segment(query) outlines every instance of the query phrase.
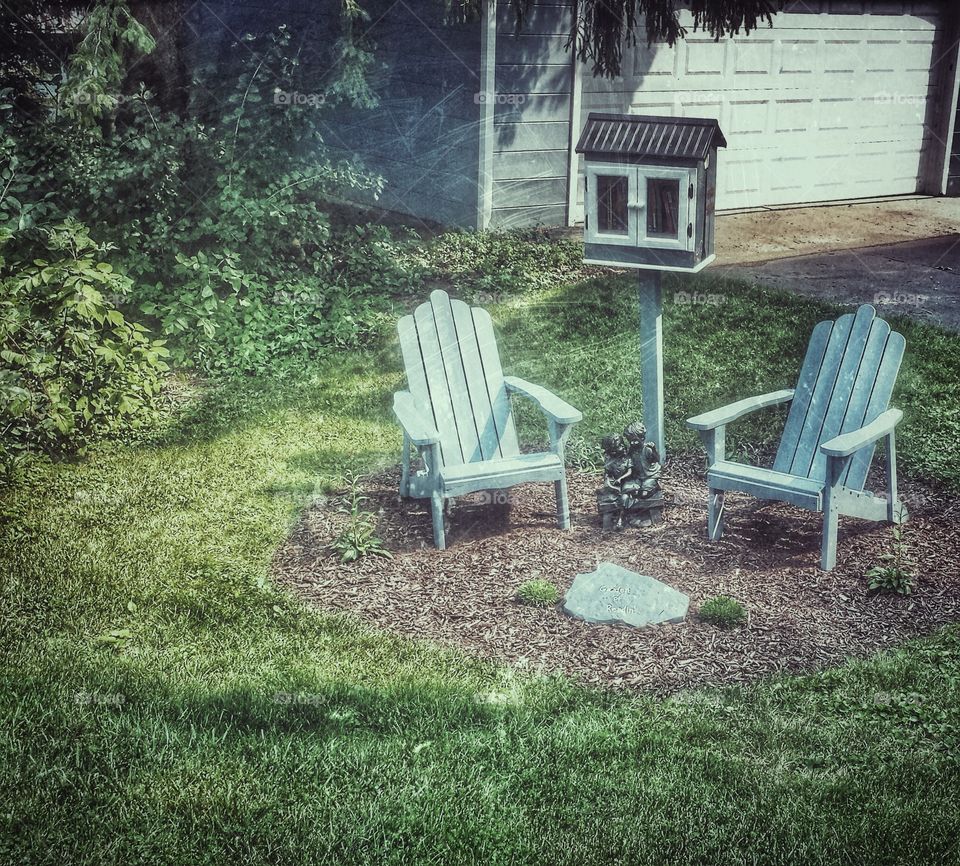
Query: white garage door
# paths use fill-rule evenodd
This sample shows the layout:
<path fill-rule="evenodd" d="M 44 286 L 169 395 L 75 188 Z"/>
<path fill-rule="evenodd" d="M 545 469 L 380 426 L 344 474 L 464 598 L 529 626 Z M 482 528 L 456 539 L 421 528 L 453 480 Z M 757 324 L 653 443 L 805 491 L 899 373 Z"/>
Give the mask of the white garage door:
<path fill-rule="evenodd" d="M 938 3 L 882 2 L 806 3 L 801 6 L 814 12 L 787 11 L 774 17 L 774 28 L 761 28 L 748 36 L 716 42 L 693 31 L 676 49 L 638 47 L 631 55 L 632 68 L 623 79 L 608 83 L 584 76 L 583 110 L 716 117 L 729 142 L 718 163 L 718 209 L 912 193 L 918 190 L 923 152 L 931 137 L 924 124 L 935 82 L 930 74 L 939 15 Z"/>

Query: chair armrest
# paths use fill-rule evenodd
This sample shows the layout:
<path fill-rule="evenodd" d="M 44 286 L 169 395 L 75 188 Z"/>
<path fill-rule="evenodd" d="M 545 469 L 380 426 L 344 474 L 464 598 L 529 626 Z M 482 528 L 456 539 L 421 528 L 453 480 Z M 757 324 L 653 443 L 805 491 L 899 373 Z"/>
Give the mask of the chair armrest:
<path fill-rule="evenodd" d="M 515 392 L 524 396 L 536 403 L 542 412 L 558 424 L 569 425 L 582 421 L 582 413 L 543 387 L 535 385 L 516 377 L 509 376 L 504 379 L 508 392 Z"/>
<path fill-rule="evenodd" d="M 861 428 L 839 435 L 819 446 L 823 452 L 830 457 L 847 457 L 864 447 L 870 445 L 879 439 L 892 433 L 904 415 L 900 409 L 888 409 L 873 421 Z"/>
<path fill-rule="evenodd" d="M 434 426 L 431 420 L 426 417 L 416 405 L 411 393 L 407 391 L 402 391 L 394 393 L 393 411 L 402 428 L 413 444 L 418 447 L 423 447 L 437 444 L 440 438 L 439 433 Z"/>
<path fill-rule="evenodd" d="M 730 423 L 747 414 L 759 409 L 791 401 L 794 396 L 794 389 L 786 389 L 748 398 L 688 419 L 687 424 L 698 431 L 705 431 L 712 430 Z"/>

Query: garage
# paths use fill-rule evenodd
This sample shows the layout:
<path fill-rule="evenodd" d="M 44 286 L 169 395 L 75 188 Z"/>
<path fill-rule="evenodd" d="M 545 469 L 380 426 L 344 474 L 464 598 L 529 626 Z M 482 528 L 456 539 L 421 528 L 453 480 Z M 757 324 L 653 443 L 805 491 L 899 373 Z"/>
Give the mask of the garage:
<path fill-rule="evenodd" d="M 675 48 L 638 46 L 631 54 L 624 77 L 611 82 L 582 77 L 581 123 L 590 111 L 717 117 L 729 143 L 719 161 L 718 209 L 729 209 L 915 193 L 922 190 L 925 152 L 938 145 L 928 122 L 937 105 L 938 81 L 933 72 L 942 5 L 934 3 L 845 3 L 797 4 L 776 16 L 774 28 L 761 28 L 748 37 L 717 41 L 693 32 Z M 582 183 L 577 208 L 582 219 Z"/>

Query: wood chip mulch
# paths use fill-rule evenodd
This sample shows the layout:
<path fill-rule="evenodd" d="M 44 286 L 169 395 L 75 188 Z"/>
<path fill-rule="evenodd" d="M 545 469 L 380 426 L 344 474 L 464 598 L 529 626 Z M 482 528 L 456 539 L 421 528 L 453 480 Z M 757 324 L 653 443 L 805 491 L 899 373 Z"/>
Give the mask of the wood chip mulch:
<path fill-rule="evenodd" d="M 891 543 L 890 526 L 842 517 L 837 568 L 829 574 L 818 569 L 822 516 L 783 505 L 729 494 L 724 539 L 710 543 L 705 537 L 706 492 L 697 460 L 680 457 L 665 476 L 666 519 L 658 526 L 602 534 L 596 510 L 597 475 L 568 473 L 573 531 L 556 529 L 552 485 L 534 484 L 511 489 L 508 506 L 476 504 L 477 496 L 458 499 L 451 512 L 447 551 L 433 549 L 429 502 L 398 499 L 398 470 L 366 479 L 367 506 L 378 513 L 378 533 L 394 558 L 369 557 L 345 566 L 329 546 L 347 521 L 336 496 L 311 506 L 275 557 L 274 572 L 280 581 L 325 610 L 351 613 L 380 629 L 460 648 L 482 657 L 545 672 L 561 672 L 584 683 L 629 688 L 663 694 L 697 686 L 742 683 L 783 672 L 812 671 L 871 654 L 960 619 L 960 508 L 955 497 L 920 483 L 901 482 L 901 494 L 912 513 L 904 531 L 920 581 L 910 597 L 868 592 L 864 573 Z M 534 609 L 513 600 L 518 585 L 534 577 L 550 579 L 564 594 L 577 573 L 593 571 L 604 560 L 659 579 L 690 596 L 690 610 L 684 623 L 636 629 L 618 625 L 589 624 L 569 617 L 560 608 Z M 696 612 L 703 600 L 723 594 L 739 600 L 749 612 L 745 623 L 727 632 L 699 620 Z"/>

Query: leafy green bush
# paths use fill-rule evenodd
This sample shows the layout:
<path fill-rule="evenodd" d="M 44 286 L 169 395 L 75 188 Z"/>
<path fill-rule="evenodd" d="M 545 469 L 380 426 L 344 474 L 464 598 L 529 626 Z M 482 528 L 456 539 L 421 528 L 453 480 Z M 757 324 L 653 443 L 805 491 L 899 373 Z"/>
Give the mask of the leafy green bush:
<path fill-rule="evenodd" d="M 735 600 L 726 596 L 718 596 L 704 602 L 699 608 L 699 616 L 702 620 L 722 628 L 732 628 L 741 622 L 745 616 L 745 611 L 742 605 Z"/>
<path fill-rule="evenodd" d="M 379 193 L 383 182 L 353 158 L 339 158 L 325 144 L 320 132 L 330 107 L 345 99 L 361 105 L 373 104 L 361 75 L 369 58 L 346 41 L 292 48 L 289 27 L 242 38 L 210 64 L 198 63 L 186 104 L 175 109 L 157 104 L 154 95 L 124 72 L 131 52 L 149 52 L 153 42 L 120 1 L 96 6 L 80 26 L 81 39 L 64 81 L 52 80 L 33 95 L 37 111 L 26 112 L 16 100 L 0 97 L 0 165 L 0 226 L 17 233 L 54 215 L 80 215 L 98 234 L 129 253 L 121 264 L 135 282 L 125 308 L 155 315 L 177 363 L 210 372 L 263 372 L 292 357 L 301 362 L 331 348 L 357 345 L 379 328 L 391 294 L 409 288 L 419 266 L 399 254 L 398 245 L 381 226 L 334 227 L 331 201 Z M 291 92 L 318 94 L 317 104 L 300 105 L 276 98 L 278 80 Z M 330 55 L 322 62 L 302 63 L 305 50 Z"/>
<path fill-rule="evenodd" d="M 516 599 L 524 604 L 542 607 L 546 607 L 557 604 L 561 595 L 556 586 L 549 581 L 542 579 L 531 579 L 520 585 L 516 592 Z"/>
<path fill-rule="evenodd" d="M 101 258 L 109 247 L 94 242 L 83 225 L 69 220 L 42 235 L 47 257 L 0 263 L 0 420 L 3 430 L 0 463 L 9 468 L 20 454 L 28 450 L 56 452 L 81 450 L 94 435 L 138 428 L 153 416 L 167 365 L 163 359 L 168 353 L 162 341 L 151 340 L 142 324 L 128 322 L 114 302 L 128 294 L 132 282 Z"/>
<path fill-rule="evenodd" d="M 909 556 L 907 544 L 904 537 L 903 530 L 900 526 L 893 526 L 891 548 L 880 555 L 881 563 L 867 570 L 865 577 L 869 579 L 869 586 L 871 590 L 891 592 L 901 595 L 910 595 L 916 585 L 915 564 Z"/>

